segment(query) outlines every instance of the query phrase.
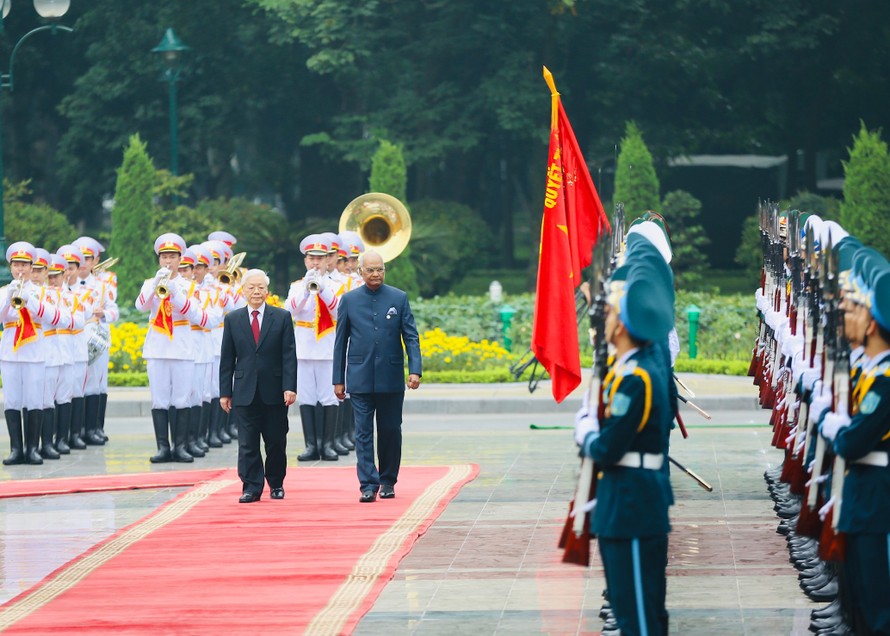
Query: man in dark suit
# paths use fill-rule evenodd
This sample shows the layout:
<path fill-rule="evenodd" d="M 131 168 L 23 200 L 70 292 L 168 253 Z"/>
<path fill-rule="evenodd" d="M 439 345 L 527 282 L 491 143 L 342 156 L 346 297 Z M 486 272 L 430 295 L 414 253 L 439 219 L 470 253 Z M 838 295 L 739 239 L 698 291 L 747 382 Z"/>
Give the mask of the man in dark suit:
<path fill-rule="evenodd" d="M 405 291 L 384 284 L 385 268 L 380 253 L 369 251 L 360 256 L 360 269 L 365 285 L 343 295 L 339 305 L 334 350 L 333 379 L 335 393 L 341 401 L 349 391 L 354 411 L 357 470 L 361 493 L 360 502 L 374 502 L 379 489 L 381 498 L 393 498 L 400 465 L 402 409 L 406 384 L 404 370 L 406 350 L 408 359 L 408 388 L 419 388 L 422 373 L 419 338 Z M 375 411 L 377 422 L 379 471 L 374 460 L 374 421 Z"/>
<path fill-rule="evenodd" d="M 288 311 L 267 304 L 269 279 L 263 271 L 254 269 L 244 274 L 242 286 L 248 305 L 225 316 L 220 362 L 220 406 L 229 413 L 233 405 L 240 420 L 239 435 L 238 473 L 244 485 L 239 503 L 259 502 L 264 486 L 264 478 L 268 482 L 273 499 L 284 499 L 283 481 L 286 473 L 287 408 L 296 400 L 296 381 L 297 367 L 294 332 Z M 265 471 L 260 450 L 261 435 L 265 444 L 266 454 Z"/>

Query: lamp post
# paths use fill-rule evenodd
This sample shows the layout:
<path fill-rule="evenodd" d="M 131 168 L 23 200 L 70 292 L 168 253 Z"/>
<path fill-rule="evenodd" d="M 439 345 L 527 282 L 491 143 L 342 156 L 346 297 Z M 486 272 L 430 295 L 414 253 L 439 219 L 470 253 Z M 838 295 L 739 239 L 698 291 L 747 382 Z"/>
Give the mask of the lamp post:
<path fill-rule="evenodd" d="M 172 28 L 168 28 L 159 44 L 150 51 L 163 55 L 166 68 L 161 77 L 161 81 L 166 81 L 169 85 L 170 140 L 170 171 L 173 176 L 178 176 L 178 156 L 177 113 L 177 95 L 176 84 L 181 78 L 180 54 L 190 49 L 178 37 Z"/>
<path fill-rule="evenodd" d="M 699 327 L 699 320 L 702 309 L 692 303 L 686 308 L 689 330 L 689 355 L 690 359 L 696 359 L 698 350 L 697 345 L 697 335 Z"/>
<path fill-rule="evenodd" d="M 54 33 L 58 31 L 73 32 L 72 28 L 56 24 L 54 21 L 65 15 L 70 7 L 70 0 L 34 0 L 33 4 L 36 11 L 43 18 L 51 21 L 50 23 L 33 29 L 21 37 L 15 45 L 10 56 L 8 73 L 0 73 L 0 93 L 7 88 L 11 94 L 14 89 L 14 63 L 16 55 L 21 45 L 33 35 L 48 30 Z M 4 194 L 3 181 L 2 146 L 2 128 L 0 128 L 0 253 L 4 258 L 7 247 L 5 233 L 5 212 L 3 200 Z M 8 16 L 11 6 L 11 0 L 0 0 L 0 21 Z M 0 284 L 7 284 L 11 279 L 9 272 L 4 268 L 0 272 Z M 2 22 L 0 22 L 0 31 L 2 31 Z"/>

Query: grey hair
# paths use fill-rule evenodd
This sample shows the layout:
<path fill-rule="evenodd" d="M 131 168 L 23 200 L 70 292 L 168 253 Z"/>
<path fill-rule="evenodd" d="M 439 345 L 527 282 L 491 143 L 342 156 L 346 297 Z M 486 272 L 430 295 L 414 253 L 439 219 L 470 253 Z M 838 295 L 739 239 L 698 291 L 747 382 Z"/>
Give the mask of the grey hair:
<path fill-rule="evenodd" d="M 259 269 L 250 269 L 243 275 L 242 280 L 242 285 L 246 285 L 248 278 L 261 278 L 264 282 L 267 288 L 268 288 L 270 284 L 270 280 L 267 274 L 263 270 Z"/>
<path fill-rule="evenodd" d="M 364 262 L 367 256 L 371 255 L 375 255 L 379 257 L 382 263 L 383 262 L 383 258 L 381 254 L 372 250 L 368 250 L 360 254 L 358 258 L 358 264 L 360 268 L 364 268 Z M 385 268 L 385 262 L 384 265 Z"/>

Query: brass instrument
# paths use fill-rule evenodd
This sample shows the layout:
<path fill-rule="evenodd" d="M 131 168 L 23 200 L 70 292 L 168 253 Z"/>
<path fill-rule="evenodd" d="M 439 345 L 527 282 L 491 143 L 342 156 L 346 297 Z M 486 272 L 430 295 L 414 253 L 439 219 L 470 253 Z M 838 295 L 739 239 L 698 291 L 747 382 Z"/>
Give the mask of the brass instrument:
<path fill-rule="evenodd" d="M 239 268 L 241 264 L 246 256 L 246 252 L 241 252 L 234 255 L 228 262 L 223 270 L 217 273 L 217 279 L 220 283 L 230 285 L 241 280 L 242 273 Z"/>
<path fill-rule="evenodd" d="M 376 192 L 362 195 L 350 202 L 341 214 L 338 232 L 353 231 L 357 232 L 368 249 L 372 249 L 381 255 L 384 262 L 392 261 L 404 250 L 410 239 L 412 228 L 411 218 L 407 208 L 401 201 L 390 195 Z"/>
<path fill-rule="evenodd" d="M 101 273 L 113 267 L 119 262 L 120 258 L 118 257 L 113 257 L 105 260 L 99 263 L 93 267 L 92 273 L 95 274 Z"/>
<path fill-rule="evenodd" d="M 155 293 L 158 298 L 162 300 L 167 298 L 170 294 L 169 283 L 172 273 L 168 273 L 159 280 L 155 290 Z"/>
<path fill-rule="evenodd" d="M 20 310 L 25 306 L 26 302 L 22 296 L 23 284 L 22 276 L 21 275 L 10 284 L 10 303 L 13 309 Z"/>

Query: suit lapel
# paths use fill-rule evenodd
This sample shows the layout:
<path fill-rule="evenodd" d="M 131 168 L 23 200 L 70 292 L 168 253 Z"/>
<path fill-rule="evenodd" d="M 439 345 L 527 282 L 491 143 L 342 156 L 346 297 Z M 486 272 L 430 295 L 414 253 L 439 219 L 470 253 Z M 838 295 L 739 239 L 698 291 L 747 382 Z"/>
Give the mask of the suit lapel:
<path fill-rule="evenodd" d="M 242 328 L 238 330 L 245 335 L 252 341 L 253 339 L 252 334 L 250 310 L 249 306 L 244 308 L 242 316 L 238 319 L 242 324 Z"/>

